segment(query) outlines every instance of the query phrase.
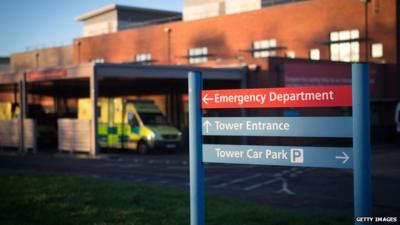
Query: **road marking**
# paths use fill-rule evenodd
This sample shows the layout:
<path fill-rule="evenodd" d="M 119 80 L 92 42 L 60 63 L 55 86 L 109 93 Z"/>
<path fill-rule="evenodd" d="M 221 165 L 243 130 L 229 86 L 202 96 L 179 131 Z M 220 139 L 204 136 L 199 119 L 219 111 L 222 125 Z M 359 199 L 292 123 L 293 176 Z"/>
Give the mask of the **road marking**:
<path fill-rule="evenodd" d="M 233 180 L 232 180 L 228 182 L 222 183 L 214 186 L 214 188 L 219 188 L 227 186 L 227 185 L 239 183 L 244 181 L 256 178 L 262 176 L 262 174 L 260 173 L 247 177 L 240 178 Z"/>
<path fill-rule="evenodd" d="M 218 175 L 210 177 L 204 179 L 206 182 L 212 180 L 219 179 L 224 177 L 227 175 Z"/>
<path fill-rule="evenodd" d="M 166 184 L 170 182 L 169 180 L 163 180 L 159 181 L 159 184 Z"/>
<path fill-rule="evenodd" d="M 278 193 L 284 193 L 290 195 L 295 195 L 295 193 L 293 191 L 289 190 L 287 180 L 285 178 L 279 177 L 280 178 L 276 178 L 282 181 L 282 185 L 281 189 L 276 192 Z"/>
<path fill-rule="evenodd" d="M 134 168 L 142 167 L 142 165 L 134 164 L 129 164 L 125 165 L 118 165 L 119 168 L 127 169 Z"/>
<path fill-rule="evenodd" d="M 184 170 L 189 169 L 187 167 L 183 166 L 168 166 L 167 169 L 177 169 Z"/>
<path fill-rule="evenodd" d="M 135 179 L 134 182 L 142 182 L 148 179 L 146 178 L 137 178 L 139 179 Z"/>
<path fill-rule="evenodd" d="M 111 167 L 115 167 L 115 164 L 109 163 L 104 163 L 106 164 L 101 164 L 95 165 L 92 167 L 99 168 L 104 168 Z"/>
<path fill-rule="evenodd" d="M 247 191 L 248 191 L 259 188 L 260 187 L 264 185 L 267 185 L 275 182 L 279 180 L 279 178 L 273 178 L 273 179 L 260 183 L 250 186 L 247 187 L 242 190 Z"/>

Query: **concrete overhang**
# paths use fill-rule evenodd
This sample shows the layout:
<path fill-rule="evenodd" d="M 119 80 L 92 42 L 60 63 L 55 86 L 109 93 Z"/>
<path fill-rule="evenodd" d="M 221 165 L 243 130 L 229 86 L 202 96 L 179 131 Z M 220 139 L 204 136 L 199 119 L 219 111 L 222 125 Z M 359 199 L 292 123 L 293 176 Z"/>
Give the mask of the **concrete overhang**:
<path fill-rule="evenodd" d="M 146 79 L 163 79 L 186 80 L 188 77 L 188 73 L 192 71 L 201 72 L 204 80 L 239 81 L 245 81 L 247 72 L 247 68 L 246 66 L 235 68 L 209 68 L 203 67 L 181 66 L 144 65 L 120 64 L 111 64 L 107 63 L 101 64 L 88 63 L 78 65 L 68 66 L 61 68 L 52 68 L 39 71 L 29 71 L 14 73 L 4 73 L 0 74 L 0 84 L 13 84 L 17 83 L 23 79 L 25 73 L 27 82 L 42 82 L 47 81 L 79 79 L 88 79 L 95 74 L 97 78 L 109 78 Z"/>
<path fill-rule="evenodd" d="M 173 66 L 151 65 L 141 65 L 119 64 L 96 64 L 96 76 L 99 77 L 110 78 L 114 77 L 119 78 L 134 78 L 157 79 L 188 79 L 188 73 L 192 71 L 201 72 L 203 75 L 203 79 L 208 80 L 220 80 L 241 81 L 245 79 L 247 71 L 247 67 L 231 68 L 209 68 L 203 67 L 181 66 Z"/>

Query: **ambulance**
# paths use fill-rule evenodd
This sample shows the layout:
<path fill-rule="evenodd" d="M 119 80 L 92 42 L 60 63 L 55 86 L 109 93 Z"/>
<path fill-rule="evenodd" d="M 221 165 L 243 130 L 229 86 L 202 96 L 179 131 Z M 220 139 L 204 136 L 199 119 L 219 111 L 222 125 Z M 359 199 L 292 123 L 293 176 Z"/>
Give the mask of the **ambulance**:
<path fill-rule="evenodd" d="M 113 148 L 118 148 L 134 150 L 142 154 L 145 154 L 154 149 L 174 150 L 180 147 L 182 134 L 178 129 L 169 124 L 159 108 L 152 100 L 129 100 L 122 98 L 98 98 L 98 139 L 100 147 Z M 78 99 L 78 119 L 91 119 L 91 108 L 90 99 Z"/>
<path fill-rule="evenodd" d="M 19 109 L 15 109 L 15 107 L 13 107 L 13 104 L 9 102 L 0 102 L 0 120 L 11 120 L 15 118 L 19 115 Z"/>

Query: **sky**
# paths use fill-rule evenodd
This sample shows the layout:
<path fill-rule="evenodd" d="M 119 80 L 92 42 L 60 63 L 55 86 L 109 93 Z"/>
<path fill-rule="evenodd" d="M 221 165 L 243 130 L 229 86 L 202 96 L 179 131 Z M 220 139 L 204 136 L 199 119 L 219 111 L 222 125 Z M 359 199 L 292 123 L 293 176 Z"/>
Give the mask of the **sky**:
<path fill-rule="evenodd" d="M 74 38 L 82 36 L 82 23 L 74 20 L 75 17 L 98 8 L 115 3 L 118 4 L 176 11 L 182 11 L 183 0 L 2 0 L 0 4 L 0 57 L 5 56 L 9 56 L 11 53 L 47 47 L 51 47 L 71 44 Z"/>

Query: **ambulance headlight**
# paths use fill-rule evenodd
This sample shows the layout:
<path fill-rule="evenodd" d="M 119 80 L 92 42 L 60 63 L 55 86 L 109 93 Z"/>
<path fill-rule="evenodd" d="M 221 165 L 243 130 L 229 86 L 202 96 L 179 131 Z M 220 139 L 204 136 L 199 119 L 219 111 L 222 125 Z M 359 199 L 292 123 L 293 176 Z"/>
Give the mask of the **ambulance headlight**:
<path fill-rule="evenodd" d="M 151 132 L 151 133 L 147 135 L 147 139 L 150 140 L 160 140 L 161 139 L 161 135 L 157 133 Z"/>
<path fill-rule="evenodd" d="M 150 140 L 148 141 L 153 140 L 155 139 L 155 134 L 152 132 L 147 135 L 147 140 Z"/>

